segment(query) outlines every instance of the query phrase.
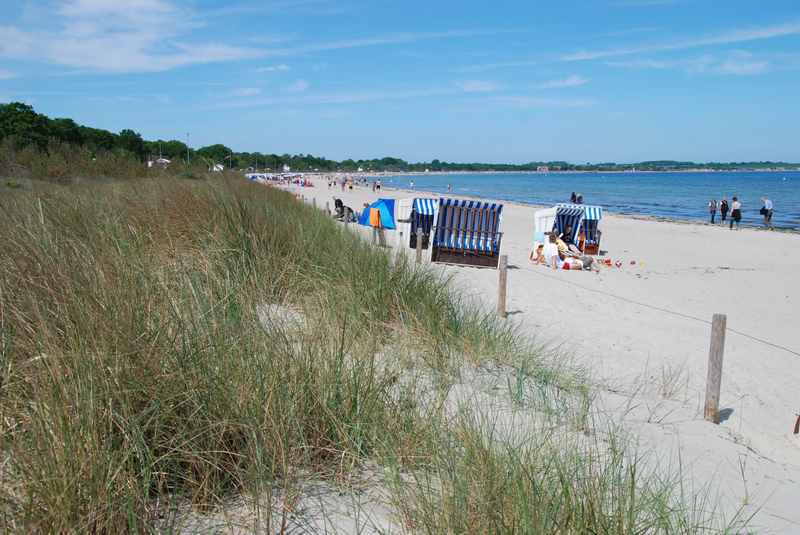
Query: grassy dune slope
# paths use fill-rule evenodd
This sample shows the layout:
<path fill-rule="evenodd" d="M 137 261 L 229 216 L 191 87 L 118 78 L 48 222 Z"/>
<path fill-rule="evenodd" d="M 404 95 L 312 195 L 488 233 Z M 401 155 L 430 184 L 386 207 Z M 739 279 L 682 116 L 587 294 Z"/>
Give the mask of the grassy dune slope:
<path fill-rule="evenodd" d="M 0 530 L 23 532 L 148 532 L 188 501 L 202 512 L 237 494 L 266 495 L 304 473 L 335 479 L 369 460 L 386 467 L 405 527 L 428 533 L 587 533 L 687 533 L 724 529 L 694 497 L 682 495 L 676 479 L 646 475 L 628 449 L 599 439 L 587 440 L 588 390 L 575 375 L 553 368 L 510 327 L 453 294 L 445 280 L 368 245 L 288 194 L 232 178 L 196 181 L 164 178 L 45 186 L 0 195 L 0 478 Z M 495 440 L 479 420 L 480 412 L 447 401 L 464 370 L 501 370 L 509 387 L 499 394 L 513 409 L 532 415 L 524 441 Z M 267 510 L 265 526 L 281 525 Z"/>

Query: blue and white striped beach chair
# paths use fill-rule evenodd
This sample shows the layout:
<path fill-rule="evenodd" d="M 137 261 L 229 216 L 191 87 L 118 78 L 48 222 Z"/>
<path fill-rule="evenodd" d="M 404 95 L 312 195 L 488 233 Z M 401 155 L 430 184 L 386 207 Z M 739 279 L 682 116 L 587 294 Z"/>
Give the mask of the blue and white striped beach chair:
<path fill-rule="evenodd" d="M 559 233 L 563 233 L 567 227 L 572 227 L 573 231 L 571 238 L 574 243 L 579 243 L 578 237 L 582 232 L 585 238 L 583 249 L 585 254 L 597 254 L 599 250 L 600 236 L 599 223 L 603 215 L 602 207 L 591 205 L 560 204 L 556 206 L 556 213 L 555 230 Z"/>
<path fill-rule="evenodd" d="M 489 267 L 497 267 L 499 256 L 502 234 L 499 229 L 502 216 L 502 204 L 484 202 L 480 201 L 449 199 L 439 199 L 438 213 L 435 226 L 431 260 L 435 262 L 452 263 Z"/>

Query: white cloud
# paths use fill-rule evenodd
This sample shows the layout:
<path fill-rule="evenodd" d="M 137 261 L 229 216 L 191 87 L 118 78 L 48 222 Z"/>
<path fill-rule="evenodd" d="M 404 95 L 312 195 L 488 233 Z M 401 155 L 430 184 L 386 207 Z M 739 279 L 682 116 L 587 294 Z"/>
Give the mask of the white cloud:
<path fill-rule="evenodd" d="M 607 66 L 618 68 L 659 69 L 676 69 L 683 70 L 691 74 L 703 74 L 726 75 L 749 76 L 762 74 L 768 72 L 772 64 L 766 59 L 761 59 L 746 51 L 734 51 L 722 58 L 710 54 L 706 54 L 691 58 L 668 60 L 638 59 L 627 61 L 606 61 Z"/>
<path fill-rule="evenodd" d="M 347 93 L 308 95 L 301 95 L 263 98 L 248 100 L 230 101 L 220 104 L 219 108 L 241 108 L 292 105 L 329 104 L 352 104 L 393 100 L 402 100 L 461 94 L 461 89 L 428 89 L 397 91 L 382 91 Z"/>
<path fill-rule="evenodd" d="M 608 61 L 604 63 L 608 66 L 618 68 L 628 68 L 651 69 L 665 69 L 673 66 L 673 62 L 649 59 L 636 59 L 638 60 L 618 61 Z"/>
<path fill-rule="evenodd" d="M 504 68 L 527 67 L 539 65 L 542 62 L 534 60 L 521 60 L 517 61 L 510 61 L 471 65 L 455 69 L 456 72 L 480 72 L 484 71 Z"/>
<path fill-rule="evenodd" d="M 277 65 L 273 65 L 261 67 L 256 69 L 256 72 L 271 72 L 286 71 L 291 70 L 289 66 L 285 64 L 281 64 Z"/>
<path fill-rule="evenodd" d="M 287 90 L 293 93 L 299 93 L 304 92 L 310 87 L 310 83 L 306 80 L 300 79 L 295 82 L 288 87 Z"/>
<path fill-rule="evenodd" d="M 0 80 L 5 80 L 12 79 L 17 77 L 16 73 L 13 72 L 8 70 L 2 69 L 0 69 Z"/>
<path fill-rule="evenodd" d="M 718 73 L 741 76 L 749 76 L 763 74 L 768 70 L 770 65 L 767 61 L 754 59 L 752 54 L 744 52 L 735 52 L 717 66 Z"/>
<path fill-rule="evenodd" d="M 246 88 L 241 88 L 231 91 L 230 95 L 234 97 L 250 97 L 259 95 L 262 92 L 260 88 L 248 87 Z"/>
<path fill-rule="evenodd" d="M 566 78 L 550 80 L 537 85 L 536 87 L 539 89 L 563 88 L 576 87 L 587 84 L 589 80 L 583 77 L 576 75 L 571 75 Z"/>
<path fill-rule="evenodd" d="M 460 82 L 456 84 L 465 92 L 492 92 L 498 90 L 498 85 L 495 83 L 490 81 L 476 80 L 470 80 L 466 81 Z"/>
<path fill-rule="evenodd" d="M 144 72 L 161 71 L 187 65 L 256 58 L 263 55 L 263 51 L 217 43 L 186 41 L 186 37 L 198 26 L 189 13 L 164 0 L 57 0 L 47 25 L 52 21 L 53 28 L 25 29 L 9 25 L 0 26 L 0 57 L 38 61 L 93 71 L 110 72 Z"/>
<path fill-rule="evenodd" d="M 578 108 L 591 106 L 594 102 L 588 99 L 569 99 L 547 98 L 524 96 L 516 96 L 511 95 L 507 96 L 501 96 L 491 97 L 492 101 L 511 104 L 526 108 Z"/>
<path fill-rule="evenodd" d="M 645 45 L 637 47 L 610 49 L 591 51 L 580 51 L 562 56 L 561 61 L 584 61 L 644 53 L 682 50 L 706 46 L 731 44 L 776 38 L 786 36 L 800 34 L 800 22 L 792 22 L 784 24 L 744 29 L 737 29 L 711 36 L 652 45 Z"/>
<path fill-rule="evenodd" d="M 268 54 L 272 56 L 284 56 L 308 53 L 377 46 L 410 43 L 426 40 L 496 35 L 503 33 L 515 33 L 517 30 L 452 30 L 439 32 L 409 32 L 395 33 L 371 37 L 311 44 L 270 50 Z"/>

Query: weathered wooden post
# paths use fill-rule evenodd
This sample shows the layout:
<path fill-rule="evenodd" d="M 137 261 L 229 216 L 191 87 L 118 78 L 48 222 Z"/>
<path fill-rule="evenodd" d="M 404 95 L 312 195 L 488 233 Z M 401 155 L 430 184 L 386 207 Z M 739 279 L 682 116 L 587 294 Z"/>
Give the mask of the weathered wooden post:
<path fill-rule="evenodd" d="M 316 197 L 313 197 L 312 200 L 312 205 L 316 210 L 317 205 L 316 201 Z"/>
<path fill-rule="evenodd" d="M 507 255 L 500 255 L 498 267 L 499 275 L 498 289 L 497 310 L 499 316 L 503 318 L 507 317 L 506 303 L 507 287 Z"/>
<path fill-rule="evenodd" d="M 325 206 L 326 213 L 330 216 L 331 214 L 329 201 L 326 201 Z"/>
<path fill-rule="evenodd" d="M 706 420 L 719 425 L 719 403 L 726 327 L 726 315 L 722 314 L 713 314 L 709 355 L 707 382 L 704 416 Z"/>
<path fill-rule="evenodd" d="M 416 256 L 416 263 L 418 264 L 422 263 L 422 235 L 418 232 L 416 236 L 415 250 Z"/>

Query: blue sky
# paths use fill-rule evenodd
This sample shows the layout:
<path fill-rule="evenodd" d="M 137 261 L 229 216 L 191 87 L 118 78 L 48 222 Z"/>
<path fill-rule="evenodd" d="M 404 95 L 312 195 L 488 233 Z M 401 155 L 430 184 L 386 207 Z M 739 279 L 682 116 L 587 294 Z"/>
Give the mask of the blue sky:
<path fill-rule="evenodd" d="M 2 0 L 4 17 L 0 24 L 0 101 L 25 100 L 40 112 L 111 130 L 133 128 L 147 138 L 186 139 L 195 147 L 220 142 L 239 150 L 284 153 L 310 153 L 336 159 L 395 156 L 410 160 L 517 162 L 545 160 L 630 162 L 649 159 L 714 160 L 800 160 L 800 3 L 792 1 L 678 0 L 513 1 L 277 0 L 216 2 L 205 0 Z"/>

